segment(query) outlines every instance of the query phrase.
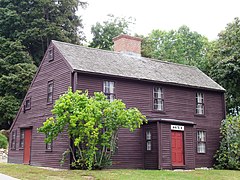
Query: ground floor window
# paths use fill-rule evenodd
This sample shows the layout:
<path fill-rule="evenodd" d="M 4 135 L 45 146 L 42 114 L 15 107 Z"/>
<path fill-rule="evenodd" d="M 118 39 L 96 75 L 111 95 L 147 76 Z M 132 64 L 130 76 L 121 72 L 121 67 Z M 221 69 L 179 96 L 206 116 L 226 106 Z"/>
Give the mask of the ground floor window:
<path fill-rule="evenodd" d="M 197 130 L 197 153 L 206 153 L 206 131 L 199 130 L 198 132 Z"/>
<path fill-rule="evenodd" d="M 52 151 L 52 142 L 48 142 L 50 143 L 46 143 L 46 150 L 48 151 Z M 47 134 L 46 139 L 48 136 Z"/>
<path fill-rule="evenodd" d="M 147 151 L 151 151 L 152 147 L 151 140 L 151 131 L 150 130 L 146 130 L 146 149 Z"/>
<path fill-rule="evenodd" d="M 24 148 L 24 129 L 21 129 L 20 131 L 20 135 L 19 148 Z"/>
<path fill-rule="evenodd" d="M 13 130 L 11 136 L 11 149 L 16 149 L 16 139 L 17 131 L 15 130 Z"/>

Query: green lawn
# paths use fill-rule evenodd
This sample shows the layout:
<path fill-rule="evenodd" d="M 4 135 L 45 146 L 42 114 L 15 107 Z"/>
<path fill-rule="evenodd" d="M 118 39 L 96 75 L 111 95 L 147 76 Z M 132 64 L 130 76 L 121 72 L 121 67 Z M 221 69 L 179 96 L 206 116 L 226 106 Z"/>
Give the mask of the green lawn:
<path fill-rule="evenodd" d="M 134 180 L 147 179 L 145 180 L 158 179 L 164 180 L 165 179 L 169 180 L 174 179 L 180 180 L 181 179 L 190 179 L 195 180 L 199 179 L 214 180 L 224 180 L 228 179 L 235 180 L 240 180 L 240 171 L 220 170 L 206 170 L 184 171 L 181 172 L 177 171 L 155 170 L 108 170 L 94 171 L 72 170 L 60 170 L 58 171 L 48 170 L 36 167 L 25 165 L 18 165 L 12 164 L 0 163 L 0 173 L 13 176 L 20 179 L 39 180 L 43 179 L 46 180 L 57 180 L 70 179 L 68 180 L 75 179 L 73 180 L 80 179 L 89 179 L 87 180 L 96 179 L 105 179 Z"/>

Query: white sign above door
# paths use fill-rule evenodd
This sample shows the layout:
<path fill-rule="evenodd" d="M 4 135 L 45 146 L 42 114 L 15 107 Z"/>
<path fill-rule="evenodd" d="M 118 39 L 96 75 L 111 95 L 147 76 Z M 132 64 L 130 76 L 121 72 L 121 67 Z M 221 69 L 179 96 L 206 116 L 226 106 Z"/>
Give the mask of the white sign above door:
<path fill-rule="evenodd" d="M 171 130 L 184 131 L 184 126 L 176 125 L 171 125 Z"/>

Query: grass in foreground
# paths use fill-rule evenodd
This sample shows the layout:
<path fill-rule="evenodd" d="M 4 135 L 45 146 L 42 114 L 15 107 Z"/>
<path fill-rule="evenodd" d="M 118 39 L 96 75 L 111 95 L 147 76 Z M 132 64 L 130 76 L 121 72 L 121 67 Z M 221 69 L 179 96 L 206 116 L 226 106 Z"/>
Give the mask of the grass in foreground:
<path fill-rule="evenodd" d="M 95 179 L 112 180 L 110 179 L 123 180 L 139 180 L 144 179 L 148 180 L 159 179 L 166 179 L 168 180 L 175 179 L 182 180 L 180 179 L 193 180 L 201 179 L 214 180 L 224 180 L 228 179 L 235 180 L 240 180 L 240 171 L 222 170 L 206 170 L 184 171 L 181 172 L 177 171 L 153 170 L 107 170 L 95 171 L 73 170 L 64 170 L 54 171 L 26 165 L 18 165 L 14 164 L 0 163 L 0 173 L 2 173 L 17 178 L 21 179 L 38 180 L 44 179 L 45 180 L 51 179 L 52 180 L 62 180 L 66 179 L 68 180 L 75 179 L 73 180 L 82 179 L 86 179 L 90 180 Z"/>

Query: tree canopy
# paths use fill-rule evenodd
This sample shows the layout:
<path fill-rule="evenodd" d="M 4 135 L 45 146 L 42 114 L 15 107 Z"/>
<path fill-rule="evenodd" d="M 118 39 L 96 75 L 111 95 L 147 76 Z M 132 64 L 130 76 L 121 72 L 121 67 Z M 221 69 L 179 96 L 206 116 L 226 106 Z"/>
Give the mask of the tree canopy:
<path fill-rule="evenodd" d="M 112 39 L 117 36 L 121 34 L 128 34 L 129 32 L 130 25 L 134 23 L 134 19 L 130 17 L 128 18 L 115 17 L 114 15 L 108 15 L 108 20 L 107 20 L 102 23 L 98 22 L 94 25 L 91 28 L 91 32 L 93 36 L 92 40 L 90 43 L 89 47 L 97 48 L 107 50 L 112 50 L 113 43 Z"/>
<path fill-rule="evenodd" d="M 215 167 L 221 169 L 233 169 L 240 170 L 240 114 L 235 114 L 237 115 L 229 115 L 226 119 L 222 121 L 221 130 L 222 137 L 220 147 L 215 156 L 216 160 Z"/>
<path fill-rule="evenodd" d="M 26 51 L 25 47 L 18 41 L 11 41 L 4 38 L 0 38 L 0 72 L 1 70 L 0 79 L 0 127 L 6 129 L 10 127 L 12 121 L 16 114 L 21 102 L 24 97 L 28 87 L 31 82 L 36 70 L 36 66 L 34 65 L 30 56 Z"/>
<path fill-rule="evenodd" d="M 32 57 L 38 67 L 47 47 L 52 39 L 73 43 L 79 44 L 84 38 L 82 31 L 83 26 L 80 17 L 75 14 L 79 6 L 84 7 L 86 6 L 86 3 L 75 0 L 31 0 L 32 1 L 26 0 L 17 1 L 13 0 L 0 0 L 0 36 L 7 38 L 11 40 L 19 40 L 27 49 L 27 50 Z"/>
<path fill-rule="evenodd" d="M 148 36 L 143 39 L 142 48 L 142 55 L 146 57 L 169 61 L 178 63 L 183 64 L 196 66 L 205 71 L 205 67 L 207 60 L 207 54 L 209 47 L 209 42 L 207 38 L 201 35 L 196 32 L 192 32 L 187 26 L 182 26 L 177 30 L 166 31 L 158 30 L 153 30 Z"/>
<path fill-rule="evenodd" d="M 19 1 L 13 0 L 1 0 L 0 3 L 0 78 L 0 129 L 5 128 L 9 128 L 25 95 L 33 77 L 36 71 L 36 66 L 38 66 L 49 44 L 52 39 L 79 44 L 84 38 L 82 31 L 83 26 L 80 17 L 76 15 L 77 7 L 85 7 L 87 4 L 78 0 L 30 0 L 23 0 Z"/>
<path fill-rule="evenodd" d="M 210 76 L 220 84 L 226 89 L 227 101 L 227 109 L 229 112 L 240 111 L 240 18 L 235 18 L 233 22 L 228 24 L 225 29 L 220 34 L 219 32 L 219 37 L 215 44 L 212 55 L 211 60 L 211 71 Z"/>
<path fill-rule="evenodd" d="M 52 111 L 53 117 L 47 119 L 39 129 L 39 131 L 44 133 L 47 135 L 46 142 L 50 142 L 56 139 L 58 135 L 66 129 L 69 139 L 73 140 L 74 147 L 75 151 L 74 151 L 72 146 L 63 154 L 63 160 L 67 153 L 71 153 L 73 158 L 72 166 L 83 169 L 100 169 L 110 165 L 111 163 L 111 157 L 115 151 L 117 140 L 117 136 L 119 128 L 127 128 L 131 131 L 133 131 L 141 125 L 147 119 L 137 108 L 131 108 L 127 109 L 125 104 L 120 100 L 109 101 L 103 93 L 95 92 L 93 97 L 89 97 L 87 92 L 81 93 L 80 91 L 72 92 L 71 88 L 56 101 Z"/>

